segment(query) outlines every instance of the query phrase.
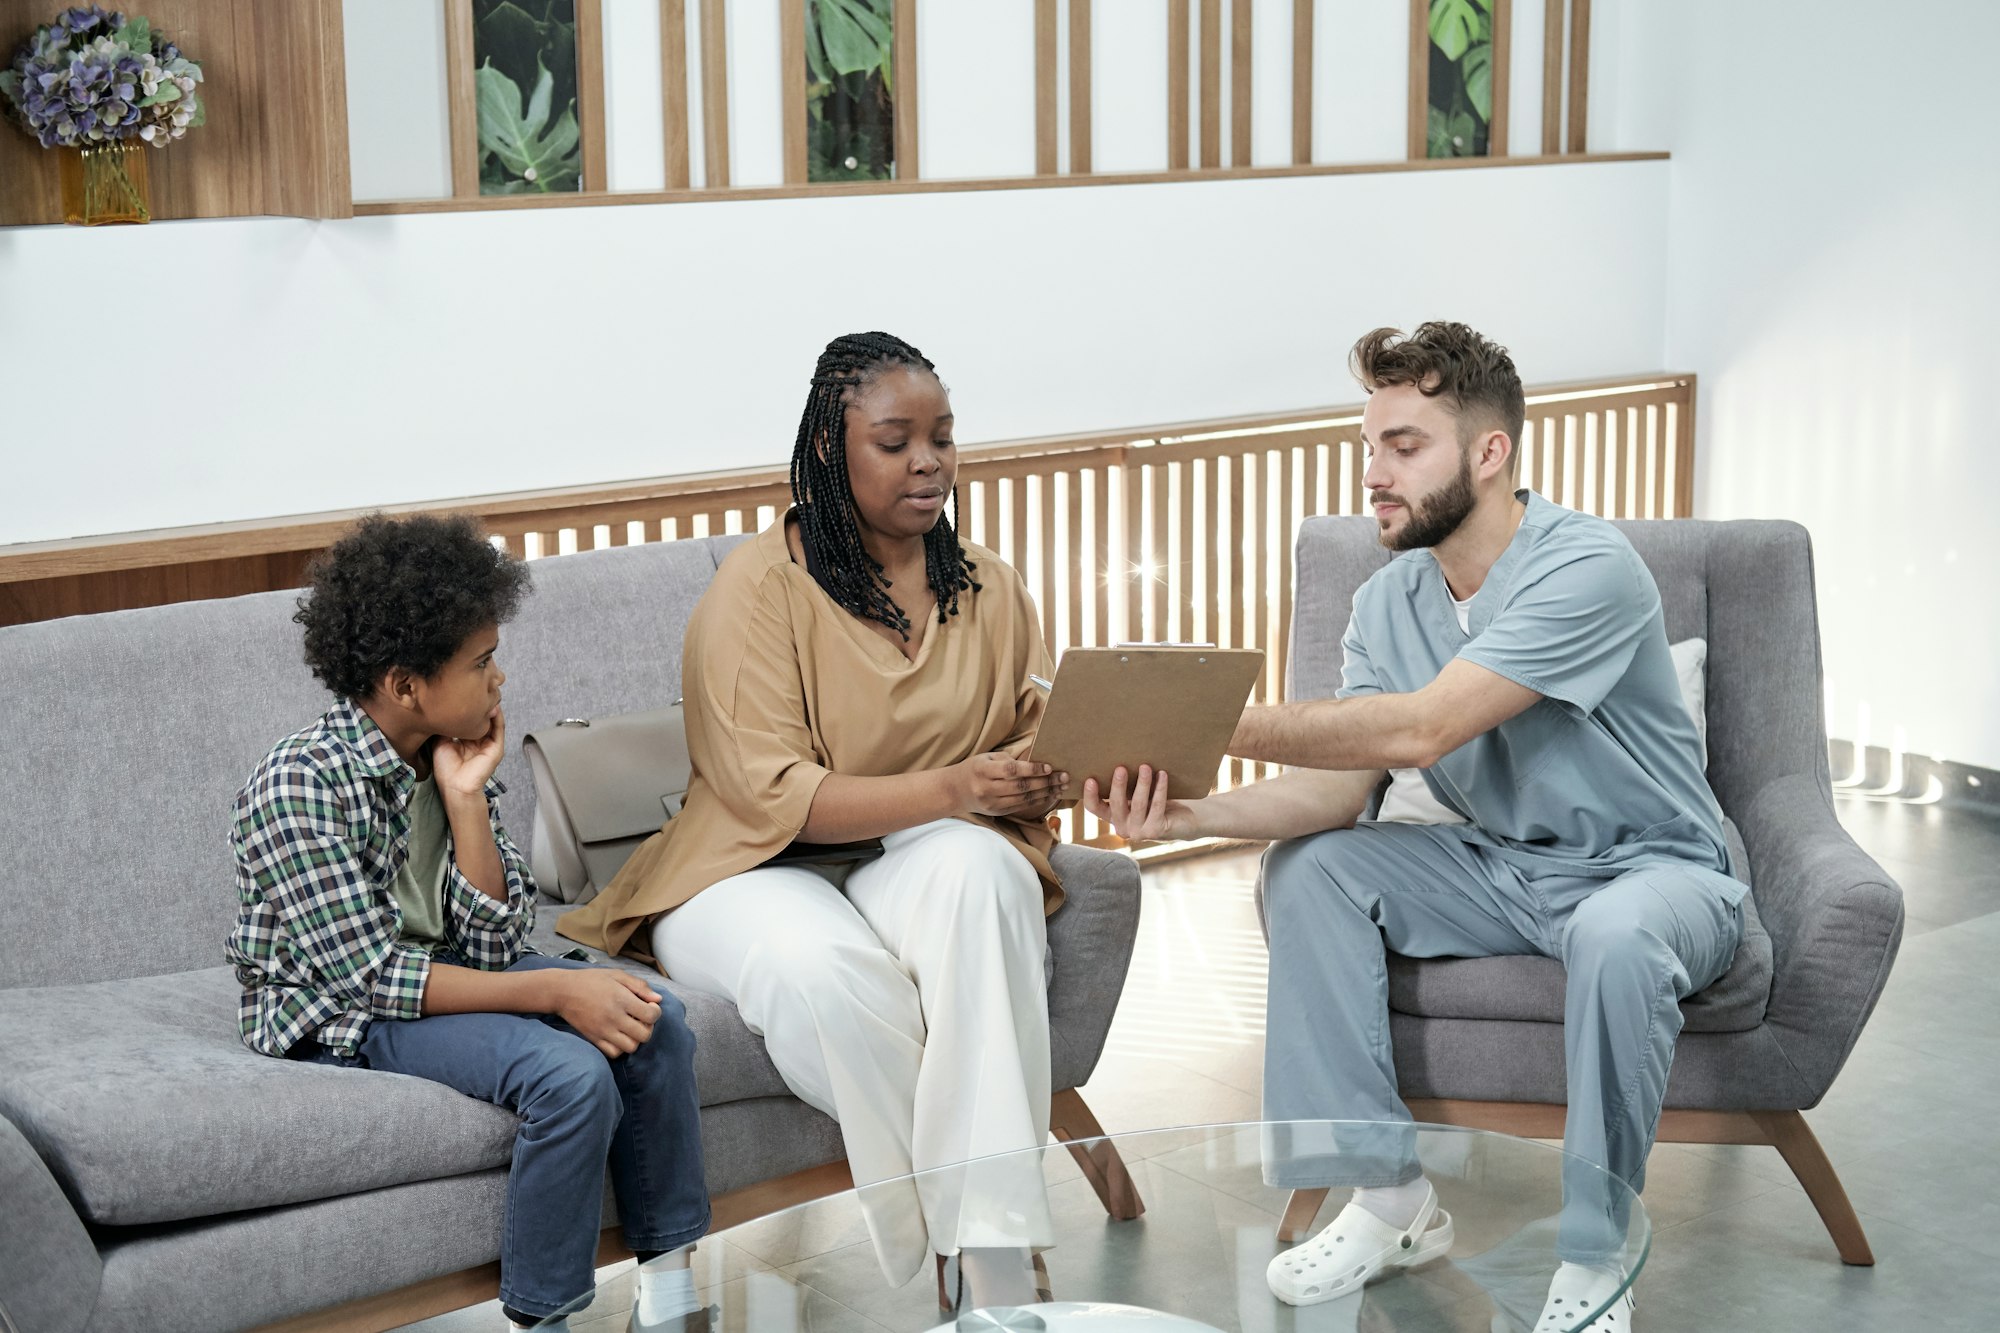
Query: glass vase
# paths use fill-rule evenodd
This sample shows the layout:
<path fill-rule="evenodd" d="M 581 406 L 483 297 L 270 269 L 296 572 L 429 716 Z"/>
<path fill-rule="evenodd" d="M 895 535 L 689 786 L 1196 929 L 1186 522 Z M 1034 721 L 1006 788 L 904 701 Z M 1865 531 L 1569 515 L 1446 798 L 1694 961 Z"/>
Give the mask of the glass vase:
<path fill-rule="evenodd" d="M 148 147 L 142 144 L 115 144 L 59 151 L 59 187 L 65 221 L 79 226 L 124 223 L 147 223 L 150 219 L 147 168 Z"/>

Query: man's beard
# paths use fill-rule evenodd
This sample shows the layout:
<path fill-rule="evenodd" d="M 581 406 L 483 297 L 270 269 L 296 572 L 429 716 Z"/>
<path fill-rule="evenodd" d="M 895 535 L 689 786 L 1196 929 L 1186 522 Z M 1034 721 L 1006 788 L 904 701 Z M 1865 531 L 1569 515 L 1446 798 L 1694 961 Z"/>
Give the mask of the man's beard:
<path fill-rule="evenodd" d="M 1435 547 L 1452 535 L 1472 512 L 1476 500 L 1469 454 L 1462 454 L 1461 467 L 1454 479 L 1438 490 L 1425 497 L 1419 506 L 1412 507 L 1396 497 L 1381 497 L 1404 503 L 1409 516 L 1402 530 L 1394 534 L 1383 532 L 1380 543 L 1389 549 L 1399 551 Z"/>

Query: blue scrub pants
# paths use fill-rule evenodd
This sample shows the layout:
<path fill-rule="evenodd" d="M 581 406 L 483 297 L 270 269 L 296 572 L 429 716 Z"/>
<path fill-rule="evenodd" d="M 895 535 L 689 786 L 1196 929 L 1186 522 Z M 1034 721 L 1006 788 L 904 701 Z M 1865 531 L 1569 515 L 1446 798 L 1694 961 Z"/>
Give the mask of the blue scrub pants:
<path fill-rule="evenodd" d="M 657 986 L 662 1011 L 649 1040 L 628 1055 L 613 1060 L 555 1016 L 476 1013 L 369 1022 L 356 1057 L 344 1057 L 313 1044 L 300 1059 L 419 1076 L 513 1111 L 522 1118 L 513 1149 L 502 1232 L 501 1301 L 508 1309 L 546 1319 L 592 1293 L 607 1158 L 626 1244 L 637 1251 L 667 1251 L 690 1243 L 706 1232 L 709 1219 L 693 1067 L 694 1043 L 680 1000 Z M 527 954 L 507 971 L 581 967 L 587 964 Z"/>
<path fill-rule="evenodd" d="M 1740 941 L 1742 884 L 1715 870 L 1667 860 L 1643 865 L 1615 878 L 1528 874 L 1459 836 L 1462 827 L 1365 823 L 1274 845 L 1265 857 L 1262 890 L 1270 957 L 1264 1097 L 1266 1120 L 1411 1121 L 1398 1091 L 1390 1038 L 1386 949 L 1414 958 L 1538 954 L 1562 961 L 1567 973 L 1564 1028 L 1568 1091 L 1565 1149 L 1590 1166 L 1566 1168 L 1559 1246 L 1563 1259 L 1583 1263 L 1613 1263 L 1623 1253 L 1627 1213 L 1594 1166 L 1641 1190 L 1682 1018 L 1678 1002 L 1723 976 Z M 1270 1184 L 1293 1188 L 1392 1185 L 1417 1178 L 1414 1132 L 1340 1131 L 1328 1144 L 1273 1130 L 1265 1167 Z"/>

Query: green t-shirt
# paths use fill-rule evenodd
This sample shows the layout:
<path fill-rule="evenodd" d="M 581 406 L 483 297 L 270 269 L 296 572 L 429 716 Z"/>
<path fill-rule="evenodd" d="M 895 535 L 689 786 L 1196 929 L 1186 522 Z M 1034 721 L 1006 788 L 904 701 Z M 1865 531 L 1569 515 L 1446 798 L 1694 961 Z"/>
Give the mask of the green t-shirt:
<path fill-rule="evenodd" d="M 424 779 L 413 786 L 408 805 L 409 829 L 406 859 L 389 889 L 401 912 L 400 938 L 417 944 L 442 944 L 444 937 L 443 895 L 450 838 L 449 824 L 433 777 Z"/>

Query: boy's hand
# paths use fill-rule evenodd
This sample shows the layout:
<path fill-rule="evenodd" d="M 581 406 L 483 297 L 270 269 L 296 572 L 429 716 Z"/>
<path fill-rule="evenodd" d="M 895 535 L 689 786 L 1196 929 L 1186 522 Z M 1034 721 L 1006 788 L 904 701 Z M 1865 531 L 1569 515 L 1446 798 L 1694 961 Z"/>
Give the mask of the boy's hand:
<path fill-rule="evenodd" d="M 1129 841 L 1184 839 L 1197 836 L 1195 817 L 1189 803 L 1168 798 L 1169 778 L 1166 772 L 1155 772 L 1147 765 L 1141 765 L 1127 792 L 1127 770 L 1121 766 L 1114 771 L 1107 792 L 1101 795 L 1095 778 L 1085 780 L 1083 806 L 1092 815 L 1113 825 L 1118 833 Z"/>
<path fill-rule="evenodd" d="M 616 968 L 550 970 L 549 975 L 555 990 L 551 1011 L 612 1059 L 631 1053 L 648 1039 L 661 1012 L 657 994 L 640 979 Z"/>
<path fill-rule="evenodd" d="M 1001 752 L 976 755 L 946 770 L 953 785 L 953 797 L 957 807 L 965 812 L 993 817 L 1039 818 L 1056 806 L 1068 774 L 1055 772 L 1046 764 L 1013 758 Z"/>
<path fill-rule="evenodd" d="M 483 795 L 486 782 L 491 778 L 505 752 L 504 708 L 496 708 L 486 735 L 471 739 L 455 739 L 439 736 L 433 745 L 431 759 L 435 778 L 442 794 L 470 797 Z"/>

